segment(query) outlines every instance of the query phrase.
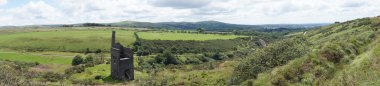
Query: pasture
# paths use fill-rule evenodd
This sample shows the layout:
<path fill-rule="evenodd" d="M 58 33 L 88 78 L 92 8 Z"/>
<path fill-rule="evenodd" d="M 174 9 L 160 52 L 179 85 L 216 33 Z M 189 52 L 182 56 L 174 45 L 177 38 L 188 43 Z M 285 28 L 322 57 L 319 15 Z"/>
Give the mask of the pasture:
<path fill-rule="evenodd" d="M 211 40 L 215 40 L 219 39 L 223 40 L 228 39 L 234 39 L 240 37 L 244 37 L 246 36 L 230 35 L 210 34 L 206 34 L 188 33 L 183 33 L 165 32 L 139 32 L 138 34 L 141 39 L 154 40 L 195 40 L 200 41 Z"/>
<path fill-rule="evenodd" d="M 34 55 L 27 53 L 22 53 L 6 52 L 0 52 L 0 59 L 3 60 L 17 61 L 30 62 L 37 62 L 41 64 L 58 64 L 67 65 L 71 65 L 71 62 L 72 58 L 68 57 L 52 56 L 46 56 Z"/>
<path fill-rule="evenodd" d="M 94 50 L 100 49 L 103 51 L 108 51 L 110 47 L 111 34 L 111 30 L 57 30 L 55 31 L 30 32 L 24 32 L 8 34 L 0 34 L 0 48 L 4 48 L 16 50 L 35 51 L 52 51 L 75 52 L 81 52 L 87 49 L 87 48 L 91 51 L 96 51 Z M 131 45 L 135 40 L 133 33 L 135 33 L 133 31 L 119 30 L 117 30 L 117 41 L 127 46 Z"/>

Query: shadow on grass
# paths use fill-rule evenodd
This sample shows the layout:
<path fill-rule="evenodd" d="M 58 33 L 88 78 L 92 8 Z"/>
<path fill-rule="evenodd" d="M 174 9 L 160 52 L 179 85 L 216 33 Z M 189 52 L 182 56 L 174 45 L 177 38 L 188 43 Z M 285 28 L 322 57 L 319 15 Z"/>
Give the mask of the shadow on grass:
<path fill-rule="evenodd" d="M 114 79 L 113 79 L 109 76 L 108 76 L 102 79 L 104 82 L 105 83 L 111 84 L 122 83 L 127 82 L 125 81 Z"/>

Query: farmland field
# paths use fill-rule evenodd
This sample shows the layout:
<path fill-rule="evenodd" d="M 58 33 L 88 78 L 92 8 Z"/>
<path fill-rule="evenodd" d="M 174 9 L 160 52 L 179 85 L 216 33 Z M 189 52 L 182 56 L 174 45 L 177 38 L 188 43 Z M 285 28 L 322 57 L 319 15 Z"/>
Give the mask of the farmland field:
<path fill-rule="evenodd" d="M 109 49 L 111 37 L 111 30 L 71 30 L 69 31 L 55 31 L 33 32 L 26 32 L 20 33 L 6 34 L 0 35 L 0 48 L 7 48 L 16 50 L 39 51 L 61 51 L 80 52 L 88 48 L 91 50 L 102 49 L 100 50 L 108 51 Z M 118 41 L 124 45 L 131 45 L 135 40 L 134 36 L 133 35 L 134 31 L 126 31 L 120 30 L 118 31 L 117 32 L 117 41 Z"/>
<path fill-rule="evenodd" d="M 234 39 L 240 37 L 244 37 L 246 36 L 229 35 L 210 34 L 205 34 L 187 33 L 182 33 L 164 32 L 139 32 L 138 34 L 140 38 L 150 40 L 197 40 L 201 41 L 208 40 L 225 39 Z"/>
<path fill-rule="evenodd" d="M 32 62 L 38 62 L 42 64 L 57 64 L 70 65 L 71 63 L 72 58 L 68 57 L 52 56 L 45 56 L 33 55 L 25 53 L 21 53 L 5 52 L 0 52 L 0 59 L 5 60 L 15 61 Z"/>

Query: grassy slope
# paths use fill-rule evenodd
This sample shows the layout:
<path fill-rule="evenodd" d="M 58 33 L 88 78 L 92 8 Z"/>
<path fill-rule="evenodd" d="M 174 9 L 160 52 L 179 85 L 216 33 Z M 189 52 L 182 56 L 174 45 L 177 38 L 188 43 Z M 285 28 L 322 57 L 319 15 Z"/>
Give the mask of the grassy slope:
<path fill-rule="evenodd" d="M 255 85 L 272 85 L 276 84 L 289 85 L 303 85 L 340 86 L 356 86 L 360 85 L 365 86 L 372 85 L 376 85 L 380 84 L 380 73 L 379 75 L 380 67 L 380 41 L 379 30 L 376 31 L 375 28 L 379 28 L 379 26 L 375 26 L 380 24 L 380 17 L 371 18 L 361 19 L 351 21 L 332 25 L 308 32 L 307 36 L 313 45 L 309 47 L 313 50 L 303 57 L 294 60 L 290 62 L 286 65 L 278 67 L 269 72 L 261 73 L 257 79 L 251 81 L 253 81 Z M 337 49 L 338 51 L 344 55 L 338 63 L 331 62 L 322 57 L 320 51 L 327 46 L 333 46 L 333 49 Z M 247 85 L 247 82 L 243 83 Z"/>
<path fill-rule="evenodd" d="M 37 50 L 52 51 L 74 51 L 78 52 L 82 51 L 87 48 L 91 50 L 100 49 L 107 51 L 109 50 L 110 42 L 111 30 L 73 30 L 69 31 L 57 31 L 35 32 L 26 32 L 20 33 L 6 34 L 0 35 L 0 48 L 8 48 L 18 50 L 29 50 L 33 51 Z M 128 31 L 118 30 L 117 33 L 117 41 L 125 45 L 131 45 L 135 40 L 134 36 L 133 35 L 133 31 Z"/>
<path fill-rule="evenodd" d="M 245 36 L 229 35 L 224 35 L 208 34 L 203 34 L 187 33 L 180 33 L 164 32 L 139 32 L 138 34 L 140 38 L 144 39 L 153 40 L 200 40 L 202 41 L 207 40 L 224 39 L 234 39 L 239 37 L 243 37 Z"/>

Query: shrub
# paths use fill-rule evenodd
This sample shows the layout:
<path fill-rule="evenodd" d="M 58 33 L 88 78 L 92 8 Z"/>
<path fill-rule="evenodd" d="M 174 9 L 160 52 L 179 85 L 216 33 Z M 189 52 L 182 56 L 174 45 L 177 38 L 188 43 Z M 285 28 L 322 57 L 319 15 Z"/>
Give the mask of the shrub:
<path fill-rule="evenodd" d="M 100 75 L 96 75 L 95 78 L 97 80 L 101 79 L 103 77 Z"/>
<path fill-rule="evenodd" d="M 197 58 L 193 57 L 190 57 L 186 58 L 185 64 L 199 64 L 203 62 Z"/>
<path fill-rule="evenodd" d="M 303 37 L 297 37 L 289 39 L 285 39 L 281 41 L 270 44 L 262 49 L 257 50 L 256 52 L 252 54 L 250 58 L 246 58 L 244 62 L 240 63 L 234 70 L 234 74 L 232 80 L 231 79 L 231 84 L 238 84 L 246 80 L 251 79 L 255 79 L 259 73 L 261 73 L 269 70 L 277 66 L 280 66 L 285 64 L 289 61 L 302 56 L 307 53 L 308 49 L 307 47 L 308 43 Z"/>
<path fill-rule="evenodd" d="M 94 61 L 94 57 L 91 55 L 87 55 L 84 61 L 84 63 L 93 63 Z"/>
<path fill-rule="evenodd" d="M 164 65 L 174 64 L 175 65 L 180 64 L 179 60 L 175 57 L 177 56 L 175 56 L 169 51 L 165 51 L 164 53 L 156 56 L 155 59 L 157 63 L 166 64 Z"/>
<path fill-rule="evenodd" d="M 84 72 L 85 70 L 85 66 L 81 65 L 76 65 L 78 66 L 74 66 L 67 69 L 65 69 L 65 74 L 71 75 L 71 74 Z"/>
<path fill-rule="evenodd" d="M 235 56 L 232 54 L 227 54 L 227 57 L 232 58 Z"/>
<path fill-rule="evenodd" d="M 78 65 L 84 63 L 84 62 L 83 58 L 79 55 L 77 55 L 73 58 L 72 63 L 73 66 Z"/>
<path fill-rule="evenodd" d="M 216 53 L 212 56 L 213 59 L 218 60 L 222 60 L 226 58 L 226 56 L 218 52 Z"/>
<path fill-rule="evenodd" d="M 321 57 L 328 60 L 328 61 L 336 63 L 339 63 L 342 58 L 344 57 L 344 53 L 338 50 L 341 48 L 337 47 L 337 45 L 329 45 L 323 48 L 322 49 L 320 52 Z"/>
<path fill-rule="evenodd" d="M 46 80 L 52 82 L 62 81 L 64 78 L 64 76 L 62 74 L 50 72 L 45 73 L 42 77 Z"/>
<path fill-rule="evenodd" d="M 102 51 L 101 49 L 100 49 L 98 49 L 94 52 L 98 54 L 103 52 Z"/>

